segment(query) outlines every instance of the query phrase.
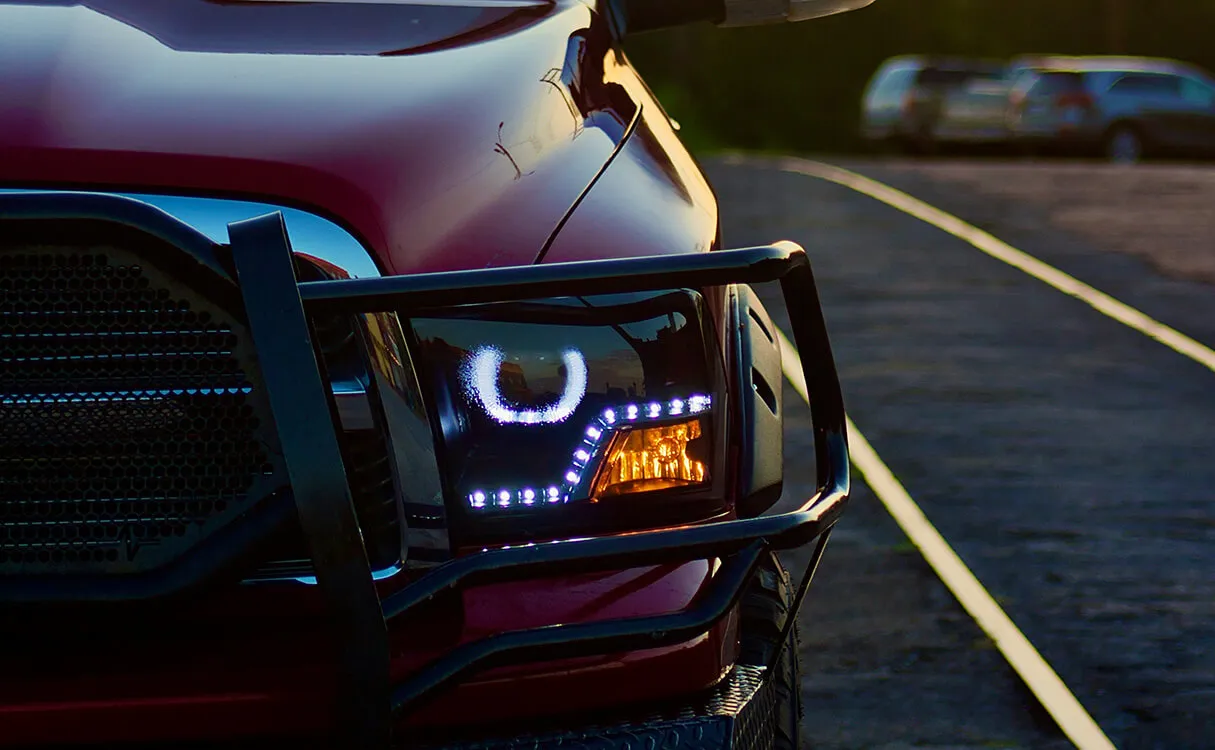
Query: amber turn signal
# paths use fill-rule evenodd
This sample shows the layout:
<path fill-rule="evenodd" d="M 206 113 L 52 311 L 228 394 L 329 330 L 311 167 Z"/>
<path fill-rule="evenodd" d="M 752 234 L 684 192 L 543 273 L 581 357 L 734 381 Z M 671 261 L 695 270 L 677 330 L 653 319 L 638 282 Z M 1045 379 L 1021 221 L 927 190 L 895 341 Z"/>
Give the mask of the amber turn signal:
<path fill-rule="evenodd" d="M 702 443 L 702 426 L 700 417 L 675 423 L 655 426 L 627 428 L 614 435 L 606 453 L 606 457 L 595 479 L 591 495 L 594 499 L 701 484 L 706 481 L 708 474 Z"/>

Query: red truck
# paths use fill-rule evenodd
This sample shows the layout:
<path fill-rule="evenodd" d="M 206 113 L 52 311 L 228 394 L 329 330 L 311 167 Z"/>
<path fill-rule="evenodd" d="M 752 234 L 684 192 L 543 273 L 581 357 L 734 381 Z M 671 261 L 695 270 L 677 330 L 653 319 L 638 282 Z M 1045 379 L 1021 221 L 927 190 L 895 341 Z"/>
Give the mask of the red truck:
<path fill-rule="evenodd" d="M 738 25 L 814 17 L 865 5 L 872 0 L 0 0 L 0 656 L 0 747 L 499 747 L 796 748 L 799 739 L 795 613 L 850 489 L 843 403 L 810 265 L 796 244 L 723 250 L 714 194 L 658 104 L 620 50 L 625 35 L 694 21 Z M 780 336 L 751 285 L 779 281 L 812 405 L 819 490 L 791 512 L 772 512 L 783 483 Z M 811 567 L 794 586 L 773 552 L 814 543 Z"/>

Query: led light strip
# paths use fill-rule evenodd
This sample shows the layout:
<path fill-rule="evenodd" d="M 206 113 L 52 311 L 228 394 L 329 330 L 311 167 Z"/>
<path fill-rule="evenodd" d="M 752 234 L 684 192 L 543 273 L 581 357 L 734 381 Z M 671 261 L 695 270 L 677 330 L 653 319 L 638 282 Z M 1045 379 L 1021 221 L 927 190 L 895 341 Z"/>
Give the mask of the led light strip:
<path fill-rule="evenodd" d="M 567 498 L 563 497 L 560 490 L 557 486 L 550 486 L 541 491 L 531 488 L 525 488 L 517 490 L 500 489 L 495 493 L 487 493 L 482 490 L 473 491 L 468 498 L 471 507 L 475 509 L 484 509 L 488 507 L 515 507 L 522 506 L 527 507 L 544 504 L 555 504 L 565 502 Z"/>
<path fill-rule="evenodd" d="M 563 484 L 549 484 L 542 489 L 530 487 L 516 488 L 501 488 L 496 491 L 475 490 L 466 497 L 472 510 L 521 508 L 568 503 L 571 495 L 584 478 L 583 473 L 606 444 L 605 437 L 623 425 L 666 418 L 705 413 L 711 408 L 712 401 L 709 395 L 695 394 L 685 399 L 675 398 L 664 404 L 656 401 L 640 404 L 630 404 L 606 409 L 586 427 L 583 438 L 572 453 L 571 463 L 563 474 Z"/>

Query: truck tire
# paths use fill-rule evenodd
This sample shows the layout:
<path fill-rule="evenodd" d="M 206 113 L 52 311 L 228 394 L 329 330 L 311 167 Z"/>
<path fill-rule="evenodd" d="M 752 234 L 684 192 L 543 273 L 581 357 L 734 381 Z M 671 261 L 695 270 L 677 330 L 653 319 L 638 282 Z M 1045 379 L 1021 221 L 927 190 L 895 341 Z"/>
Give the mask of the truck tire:
<path fill-rule="evenodd" d="M 776 710 L 772 750 L 798 750 L 801 746 L 799 738 L 803 709 L 801 700 L 799 658 L 799 634 L 796 621 L 783 644 L 781 640 L 782 630 L 791 613 L 793 590 L 788 573 L 774 554 L 768 554 L 761 562 L 756 574 L 742 597 L 740 608 L 740 663 L 750 665 L 767 665 L 778 650 L 782 653 L 772 676 Z"/>

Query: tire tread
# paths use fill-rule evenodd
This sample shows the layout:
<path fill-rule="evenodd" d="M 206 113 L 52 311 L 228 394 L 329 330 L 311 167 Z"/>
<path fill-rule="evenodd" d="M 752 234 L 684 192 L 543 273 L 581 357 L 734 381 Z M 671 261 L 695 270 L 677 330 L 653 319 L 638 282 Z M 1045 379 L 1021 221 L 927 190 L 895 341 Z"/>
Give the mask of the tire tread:
<path fill-rule="evenodd" d="M 780 643 L 782 631 L 790 615 L 793 593 L 790 577 L 775 555 L 769 555 L 762 562 L 742 600 L 740 610 L 741 645 L 739 663 L 754 665 L 766 665 L 777 650 L 784 646 L 773 680 L 775 693 L 776 713 L 772 750 L 800 750 L 799 731 L 804 712 L 801 699 L 799 672 L 800 634 L 796 621 L 785 643 Z"/>

